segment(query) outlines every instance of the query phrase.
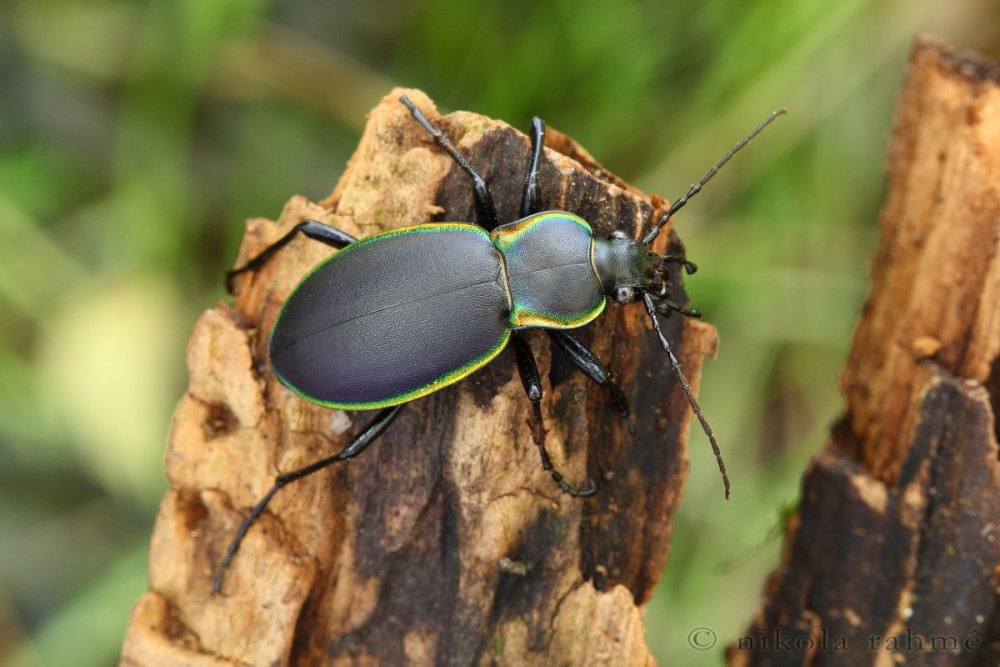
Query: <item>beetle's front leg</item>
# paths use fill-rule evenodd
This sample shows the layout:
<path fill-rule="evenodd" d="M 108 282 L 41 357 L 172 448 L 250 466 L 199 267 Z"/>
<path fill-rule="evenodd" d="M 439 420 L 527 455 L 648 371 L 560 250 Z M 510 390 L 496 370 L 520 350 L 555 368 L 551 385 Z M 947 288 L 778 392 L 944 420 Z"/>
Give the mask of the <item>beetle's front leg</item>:
<path fill-rule="evenodd" d="M 534 356 L 528 344 L 519 333 L 515 331 L 511 338 L 517 361 L 520 377 L 527 396 L 532 405 L 533 416 L 529 423 L 534 441 L 539 450 L 544 470 L 549 473 L 563 492 L 575 497 L 584 497 L 593 495 L 596 490 L 596 486 L 593 480 L 588 478 L 587 483 L 587 488 L 579 490 L 570 485 L 554 467 L 545 447 L 545 432 L 541 411 L 542 387 Z"/>

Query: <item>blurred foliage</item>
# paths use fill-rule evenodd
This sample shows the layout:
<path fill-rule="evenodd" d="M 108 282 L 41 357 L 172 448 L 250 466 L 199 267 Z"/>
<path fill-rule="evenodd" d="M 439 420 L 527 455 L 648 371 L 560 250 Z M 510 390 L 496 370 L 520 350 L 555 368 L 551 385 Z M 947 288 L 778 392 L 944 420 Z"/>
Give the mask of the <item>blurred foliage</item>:
<path fill-rule="evenodd" d="M 524 127 L 535 112 L 576 138 L 613 171 L 649 191 L 676 197 L 772 107 L 787 106 L 792 112 L 736 160 L 680 217 L 677 228 L 702 270 L 689 281 L 691 297 L 721 333 L 720 360 L 707 364 L 700 399 L 724 446 L 737 500 L 726 504 L 704 435 L 692 430 L 690 479 L 676 524 L 671 561 L 646 618 L 650 644 L 665 663 L 721 664 L 721 647 L 744 630 L 779 551 L 781 519 L 796 500 L 799 474 L 841 408 L 836 379 L 866 292 L 892 110 L 912 36 L 920 29 L 998 57 L 1000 9 L 988 0 L 951 3 L 942 0 L 591 2 L 343 0 L 328 3 L 204 0 L 4 0 L 0 5 L 0 395 L 0 663 L 7 665 L 107 665 L 115 662 L 131 605 L 144 588 L 145 551 L 157 502 L 165 489 L 161 464 L 171 408 L 185 388 L 184 339 L 197 314 L 222 296 L 222 279 L 248 216 L 274 217 L 294 192 L 320 199 L 331 190 L 361 131 L 365 113 L 394 83 L 421 87 L 444 109 L 471 109 Z M 698 627 L 711 628 L 721 644 L 700 653 L 687 644 L 688 633 Z"/>

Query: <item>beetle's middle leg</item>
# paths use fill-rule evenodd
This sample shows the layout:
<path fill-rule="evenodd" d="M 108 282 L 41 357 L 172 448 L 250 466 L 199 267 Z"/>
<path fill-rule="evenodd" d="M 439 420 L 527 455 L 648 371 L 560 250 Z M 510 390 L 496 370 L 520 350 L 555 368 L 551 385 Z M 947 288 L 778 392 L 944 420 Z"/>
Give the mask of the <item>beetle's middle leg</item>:
<path fill-rule="evenodd" d="M 242 266 L 227 272 L 226 277 L 227 292 L 233 293 L 233 281 L 236 276 L 242 273 L 259 269 L 266 262 L 278 251 L 290 242 L 300 232 L 308 238 L 319 241 L 338 249 L 354 243 L 357 239 L 351 235 L 324 223 L 314 220 L 306 220 L 297 224 L 287 233 Z"/>
<path fill-rule="evenodd" d="M 528 398 L 532 405 L 533 415 L 529 423 L 531 427 L 533 439 L 539 450 L 544 470 L 549 473 L 563 492 L 575 497 L 584 497 L 593 495 L 596 490 L 596 486 L 593 480 L 588 478 L 586 489 L 579 490 L 570 485 L 554 467 L 545 447 L 545 432 L 541 411 L 542 387 L 534 356 L 528 344 L 516 330 L 511 336 L 511 340 L 515 353 L 520 377 Z"/>
<path fill-rule="evenodd" d="M 219 594 L 227 570 L 240 545 L 256 518 L 262 513 L 276 493 L 286 485 L 319 471 L 333 464 L 357 456 L 382 434 L 389 425 L 395 420 L 406 404 L 399 405 L 384 409 L 341 451 L 336 454 L 326 457 L 296 470 L 278 475 L 272 487 L 265 495 L 251 510 L 238 529 L 225 554 L 213 583 L 213 591 Z"/>

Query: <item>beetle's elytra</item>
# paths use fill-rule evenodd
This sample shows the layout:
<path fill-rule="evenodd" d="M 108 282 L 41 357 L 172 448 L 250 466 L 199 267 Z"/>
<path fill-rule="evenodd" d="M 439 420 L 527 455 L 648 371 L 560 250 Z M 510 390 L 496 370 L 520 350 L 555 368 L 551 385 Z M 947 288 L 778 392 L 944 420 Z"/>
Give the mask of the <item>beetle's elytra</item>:
<path fill-rule="evenodd" d="M 404 96 L 400 100 L 413 117 L 472 180 L 476 223 L 433 223 L 398 229 L 360 240 L 319 221 L 306 220 L 226 278 L 231 291 L 236 276 L 257 269 L 299 233 L 340 250 L 311 270 L 286 300 L 272 329 L 268 348 L 273 371 L 283 384 L 305 399 L 329 407 L 351 410 L 381 409 L 371 423 L 340 452 L 277 478 L 271 490 L 253 507 L 233 538 L 215 578 L 214 589 L 220 591 L 225 573 L 249 527 L 282 486 L 360 453 L 390 425 L 406 403 L 460 380 L 493 360 L 508 344 L 513 345 L 522 382 L 533 409 L 533 437 L 545 469 L 566 494 L 588 497 L 596 490 L 591 479 L 582 490 L 574 487 L 554 468 L 546 451 L 541 410 L 542 386 L 531 350 L 519 332 L 527 328 L 544 328 L 588 376 L 615 393 L 625 414 L 628 409 L 601 361 L 566 330 L 582 326 L 600 315 L 609 297 L 622 304 L 642 301 L 667 358 L 713 447 L 729 498 L 729 480 L 713 433 L 699 408 L 657 319 L 675 312 L 697 317 L 700 313 L 672 301 L 667 267 L 680 264 L 690 274 L 697 268 L 681 255 L 658 255 L 648 248 L 672 214 L 684 206 L 733 155 L 783 111 L 774 112 L 739 143 L 661 217 L 639 242 L 619 231 L 606 238 L 595 237 L 588 222 L 568 211 L 540 211 L 537 178 L 545 127 L 539 118 L 532 119 L 530 161 L 519 220 L 500 225 L 488 186 L 445 135 Z"/>

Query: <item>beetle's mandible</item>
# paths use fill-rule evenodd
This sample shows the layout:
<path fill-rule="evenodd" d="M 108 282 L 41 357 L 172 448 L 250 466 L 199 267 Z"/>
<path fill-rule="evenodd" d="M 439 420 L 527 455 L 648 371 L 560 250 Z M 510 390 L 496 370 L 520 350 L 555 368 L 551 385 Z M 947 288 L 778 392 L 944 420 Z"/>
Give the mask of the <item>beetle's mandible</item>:
<path fill-rule="evenodd" d="M 573 486 L 555 469 L 546 450 L 541 409 L 542 385 L 532 351 L 519 332 L 527 328 L 544 328 L 588 376 L 609 389 L 616 404 L 627 418 L 628 406 L 600 360 L 567 330 L 582 326 L 600 315 L 609 297 L 622 304 L 641 301 L 684 392 L 711 443 L 729 496 L 730 484 L 717 442 L 695 399 L 657 318 L 675 312 L 696 318 L 701 313 L 672 301 L 668 269 L 673 263 L 692 273 L 697 267 L 681 255 L 657 255 L 649 247 L 669 218 L 689 201 L 730 158 L 782 112 L 776 110 L 729 151 L 637 241 L 620 231 L 607 238 L 596 238 L 588 222 L 568 211 L 540 211 L 537 175 L 544 142 L 544 124 L 537 118 L 532 119 L 530 160 L 519 220 L 500 225 L 489 187 L 442 131 L 434 126 L 405 95 L 399 102 L 471 179 L 477 223 L 431 223 L 384 232 L 361 240 L 321 222 L 308 219 L 226 277 L 230 293 L 237 275 L 258 269 L 299 233 L 340 250 L 305 276 L 283 305 L 271 333 L 268 348 L 273 372 L 287 388 L 313 403 L 345 410 L 381 409 L 374 419 L 338 453 L 277 477 L 270 491 L 253 507 L 237 531 L 219 567 L 213 589 L 220 591 L 225 573 L 249 528 L 279 489 L 296 480 L 359 454 L 391 424 L 407 403 L 463 379 L 495 358 L 508 344 L 513 345 L 520 377 L 532 406 L 532 434 L 544 467 L 565 494 L 587 497 L 596 491 L 592 479 L 582 489 Z M 397 271 L 415 257 L 448 259 L 424 262 L 419 273 Z M 439 323 L 449 322 L 446 336 Z"/>

